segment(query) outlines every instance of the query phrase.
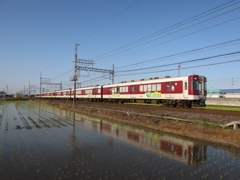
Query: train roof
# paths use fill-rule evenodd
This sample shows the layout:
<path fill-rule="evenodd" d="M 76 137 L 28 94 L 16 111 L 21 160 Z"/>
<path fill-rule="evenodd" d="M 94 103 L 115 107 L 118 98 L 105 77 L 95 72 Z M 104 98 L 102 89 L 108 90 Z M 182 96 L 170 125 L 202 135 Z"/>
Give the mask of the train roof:
<path fill-rule="evenodd" d="M 162 77 L 157 77 L 142 79 L 133 80 L 127 81 L 122 81 L 117 84 L 126 83 L 137 82 L 142 81 L 146 81 L 160 79 L 171 78 L 171 76 L 160 76 Z"/>

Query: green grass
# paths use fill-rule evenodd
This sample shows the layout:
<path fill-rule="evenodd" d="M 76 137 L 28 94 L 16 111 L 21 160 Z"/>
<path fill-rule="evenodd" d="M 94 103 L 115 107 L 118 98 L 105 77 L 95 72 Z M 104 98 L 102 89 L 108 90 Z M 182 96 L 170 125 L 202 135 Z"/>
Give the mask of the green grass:
<path fill-rule="evenodd" d="M 240 106 L 224 106 L 212 105 L 208 105 L 205 107 L 197 107 L 195 108 L 204 109 L 212 109 L 223 110 L 227 110 L 240 111 Z M 155 104 L 139 103 L 124 103 L 127 104 L 142 105 L 157 106 L 162 106 L 162 104 Z"/>
<path fill-rule="evenodd" d="M 209 124 L 204 122 L 202 125 L 206 127 L 217 129 L 216 128 L 218 129 L 222 129 L 222 127 L 218 125 Z"/>
<path fill-rule="evenodd" d="M 28 98 L 5 98 L 4 101 L 21 101 L 30 100 Z"/>
<path fill-rule="evenodd" d="M 123 103 L 125 104 L 138 105 L 143 105 L 156 106 L 162 106 L 162 104 L 155 104 L 141 103 Z"/>
<path fill-rule="evenodd" d="M 200 107 L 200 109 L 210 109 L 225 110 L 229 110 L 240 111 L 240 107 L 236 106 L 222 106 L 212 105 L 208 105 L 205 107 Z"/>

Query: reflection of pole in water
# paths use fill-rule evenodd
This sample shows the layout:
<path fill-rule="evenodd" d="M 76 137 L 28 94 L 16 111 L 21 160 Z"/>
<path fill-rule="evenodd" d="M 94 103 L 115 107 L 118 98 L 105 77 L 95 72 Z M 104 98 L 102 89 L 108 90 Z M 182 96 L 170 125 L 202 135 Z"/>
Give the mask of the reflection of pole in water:
<path fill-rule="evenodd" d="M 100 130 L 102 133 L 102 118 L 100 121 Z"/>
<path fill-rule="evenodd" d="M 70 137 L 71 142 L 72 146 L 71 145 L 72 151 L 72 165 L 75 172 L 76 169 L 76 163 L 73 162 L 76 162 L 77 156 L 76 150 L 77 148 L 76 136 L 75 131 L 75 122 L 76 116 L 75 112 L 70 112 L 70 116 L 72 116 L 70 119 L 72 118 L 73 120 L 73 124 L 72 135 Z"/>
<path fill-rule="evenodd" d="M 41 118 L 41 110 L 42 112 L 41 108 L 41 104 L 39 104 L 39 108 L 38 111 L 39 109 L 38 116 L 38 123 L 40 126 Z"/>
<path fill-rule="evenodd" d="M 76 117 L 76 113 L 75 112 L 71 112 L 72 118 L 71 119 L 73 120 L 74 124 L 73 125 L 75 126 Z"/>

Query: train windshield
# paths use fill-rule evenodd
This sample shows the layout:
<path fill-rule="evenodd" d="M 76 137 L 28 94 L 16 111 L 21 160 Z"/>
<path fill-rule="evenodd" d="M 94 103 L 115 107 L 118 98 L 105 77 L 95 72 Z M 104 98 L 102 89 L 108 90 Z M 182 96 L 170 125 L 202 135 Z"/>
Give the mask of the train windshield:
<path fill-rule="evenodd" d="M 195 90 L 199 90 L 199 81 L 197 80 L 193 80 L 192 83 L 192 89 Z"/>
<path fill-rule="evenodd" d="M 207 87 L 206 85 L 206 81 L 204 80 L 200 80 L 202 79 L 198 80 L 193 80 L 192 83 L 192 89 L 194 90 L 198 90 L 199 92 L 199 94 L 203 94 Z"/>

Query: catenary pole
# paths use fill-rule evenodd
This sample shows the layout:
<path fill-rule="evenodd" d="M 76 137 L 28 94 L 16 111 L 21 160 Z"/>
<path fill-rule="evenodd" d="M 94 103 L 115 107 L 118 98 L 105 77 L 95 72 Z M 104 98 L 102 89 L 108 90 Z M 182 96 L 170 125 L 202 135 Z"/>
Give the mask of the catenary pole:
<path fill-rule="evenodd" d="M 73 107 L 75 107 L 76 101 L 76 88 L 77 74 L 77 53 L 79 44 L 75 44 L 75 53 L 74 68 L 74 75 L 73 79 L 74 83 L 74 87 L 73 94 L 74 92 L 73 103 Z"/>

